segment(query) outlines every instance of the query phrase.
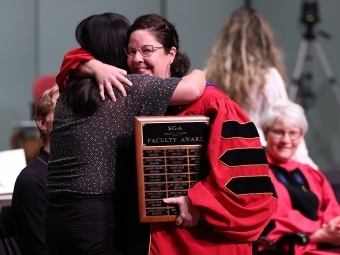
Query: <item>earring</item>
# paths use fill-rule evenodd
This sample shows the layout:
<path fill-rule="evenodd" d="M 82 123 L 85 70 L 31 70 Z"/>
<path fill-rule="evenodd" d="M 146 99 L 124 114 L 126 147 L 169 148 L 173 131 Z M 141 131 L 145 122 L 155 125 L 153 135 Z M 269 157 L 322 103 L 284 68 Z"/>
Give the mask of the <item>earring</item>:
<path fill-rule="evenodd" d="M 45 135 L 47 131 L 48 130 L 44 129 L 42 131 Z"/>

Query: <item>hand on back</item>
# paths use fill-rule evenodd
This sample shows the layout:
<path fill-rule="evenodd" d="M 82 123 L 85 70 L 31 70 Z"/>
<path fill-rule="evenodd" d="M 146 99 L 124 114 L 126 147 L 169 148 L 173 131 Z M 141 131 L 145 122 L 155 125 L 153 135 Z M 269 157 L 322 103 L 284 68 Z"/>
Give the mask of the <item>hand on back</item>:
<path fill-rule="evenodd" d="M 93 59 L 83 64 L 80 68 L 89 72 L 93 74 L 98 84 L 101 98 L 104 100 L 105 96 L 104 94 L 106 90 L 111 100 L 115 102 L 116 98 L 112 86 L 114 86 L 125 98 L 126 94 L 125 87 L 121 84 L 123 83 L 131 87 L 132 83 L 126 77 L 127 71 L 116 67 L 111 65 L 105 64 L 97 60 Z"/>

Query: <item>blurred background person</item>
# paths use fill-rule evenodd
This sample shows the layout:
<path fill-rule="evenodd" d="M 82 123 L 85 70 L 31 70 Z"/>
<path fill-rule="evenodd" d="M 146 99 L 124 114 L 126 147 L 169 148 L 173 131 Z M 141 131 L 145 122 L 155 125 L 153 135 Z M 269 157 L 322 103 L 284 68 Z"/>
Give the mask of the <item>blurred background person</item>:
<path fill-rule="evenodd" d="M 226 21 L 222 28 L 216 41 L 212 48 L 206 64 L 206 79 L 214 84 L 227 95 L 241 106 L 250 119 L 254 122 L 260 135 L 262 145 L 266 145 L 262 130 L 259 124 L 260 115 L 268 103 L 272 103 L 279 99 L 288 99 L 287 90 L 287 77 L 283 59 L 283 53 L 277 45 L 275 41 L 274 34 L 268 22 L 262 15 L 252 8 L 246 7 L 241 7 L 233 12 Z M 293 157 L 301 162 L 309 164 L 315 168 L 318 168 L 310 157 L 309 157 L 304 139 Z"/>
<path fill-rule="evenodd" d="M 279 100 L 267 106 L 260 118 L 260 124 L 264 132 L 265 138 L 267 142 L 266 150 L 268 161 L 270 165 L 270 175 L 278 196 L 278 206 L 271 221 L 267 227 L 265 233 L 272 240 L 276 241 L 285 234 L 300 232 L 306 233 L 310 239 L 310 243 L 305 246 L 295 246 L 295 254 L 330 254 L 318 250 L 318 244 L 327 244 L 335 246 L 340 246 L 340 208 L 331 186 L 321 171 L 317 171 L 311 166 L 291 159 L 303 139 L 308 129 L 308 125 L 303 108 L 299 105 L 288 100 Z"/>
<path fill-rule="evenodd" d="M 47 171 L 50 148 L 50 133 L 53 129 L 54 111 L 57 99 L 59 95 L 59 90 L 57 84 L 50 89 L 45 91 L 36 102 L 35 107 L 35 120 L 40 133 L 40 137 L 44 146 L 40 148 L 40 152 L 37 158 L 21 171 L 16 181 L 13 193 L 12 204 L 15 228 L 15 232 L 18 239 L 18 245 L 22 254 L 28 254 L 43 255 L 48 254 L 45 238 L 43 219 L 46 203 L 46 193 Z"/>
<path fill-rule="evenodd" d="M 19 121 L 15 121 L 12 125 L 14 131 L 10 139 L 12 149 L 16 149 L 23 148 L 24 150 L 27 164 L 31 163 L 39 155 L 40 151 L 40 147 L 43 145 L 41 140 L 39 137 L 39 133 L 38 129 L 34 120 L 35 110 L 35 106 L 41 95 L 47 90 L 52 88 L 56 83 L 56 75 L 52 74 L 48 74 L 46 75 L 42 75 L 37 78 L 36 79 L 33 84 L 33 102 L 31 102 L 32 109 L 31 114 L 32 121 L 30 120 Z"/>

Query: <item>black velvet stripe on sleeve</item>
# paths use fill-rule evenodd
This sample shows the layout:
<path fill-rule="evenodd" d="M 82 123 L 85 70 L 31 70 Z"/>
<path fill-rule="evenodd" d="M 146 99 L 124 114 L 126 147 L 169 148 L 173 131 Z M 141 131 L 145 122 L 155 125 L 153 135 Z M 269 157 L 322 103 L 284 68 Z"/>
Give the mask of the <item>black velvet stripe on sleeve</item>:
<path fill-rule="evenodd" d="M 236 195 L 260 194 L 268 193 L 272 193 L 275 198 L 277 198 L 277 196 L 274 188 L 270 178 L 269 176 L 240 176 L 238 177 L 234 177 L 225 185 L 226 189 L 230 191 Z"/>
<path fill-rule="evenodd" d="M 263 148 L 261 147 L 257 147 L 259 148 L 245 148 L 233 149 L 225 151 L 219 158 L 220 162 L 230 167 L 244 166 L 259 165 L 263 165 L 268 164 L 266 156 Z"/>
<path fill-rule="evenodd" d="M 226 121 L 223 123 L 222 130 L 222 134 L 221 134 L 223 139 L 240 138 L 244 138 L 248 139 L 260 137 L 255 126 L 253 122 L 241 123 L 238 122 L 234 120 L 229 120 L 231 121 Z"/>

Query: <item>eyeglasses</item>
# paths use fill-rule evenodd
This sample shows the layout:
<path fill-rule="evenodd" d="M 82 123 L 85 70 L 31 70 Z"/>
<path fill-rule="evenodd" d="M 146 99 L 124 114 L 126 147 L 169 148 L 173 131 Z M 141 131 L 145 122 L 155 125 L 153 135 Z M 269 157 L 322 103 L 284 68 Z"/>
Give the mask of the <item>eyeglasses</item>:
<path fill-rule="evenodd" d="M 282 139 L 285 135 L 287 133 L 289 137 L 292 141 L 298 139 L 302 134 L 302 132 L 300 131 L 292 131 L 286 132 L 282 130 L 276 129 L 269 129 L 269 131 L 273 134 L 274 138 L 278 139 Z"/>
<path fill-rule="evenodd" d="M 152 55 L 155 50 L 163 48 L 165 47 L 155 47 L 151 45 L 145 45 L 140 48 L 135 49 L 135 48 L 129 46 L 124 48 L 124 50 L 125 52 L 128 57 L 133 57 L 136 55 L 137 49 L 143 57 L 148 57 Z"/>

